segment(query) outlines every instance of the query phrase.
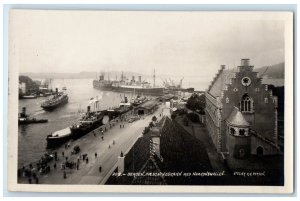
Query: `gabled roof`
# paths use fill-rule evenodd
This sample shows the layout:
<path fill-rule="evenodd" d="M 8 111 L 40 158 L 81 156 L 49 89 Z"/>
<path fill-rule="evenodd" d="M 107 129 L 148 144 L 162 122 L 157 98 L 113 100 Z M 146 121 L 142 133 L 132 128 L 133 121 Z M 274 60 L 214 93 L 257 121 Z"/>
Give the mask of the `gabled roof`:
<path fill-rule="evenodd" d="M 250 125 L 246 120 L 243 115 L 236 106 L 233 110 L 227 119 L 226 121 L 231 125 L 233 126 L 244 127 L 249 127 Z"/>
<path fill-rule="evenodd" d="M 234 77 L 235 73 L 232 69 L 230 70 L 222 70 L 217 76 L 213 82 L 208 92 L 215 97 L 219 97 L 224 89 L 226 85 L 230 83 L 230 79 Z"/>

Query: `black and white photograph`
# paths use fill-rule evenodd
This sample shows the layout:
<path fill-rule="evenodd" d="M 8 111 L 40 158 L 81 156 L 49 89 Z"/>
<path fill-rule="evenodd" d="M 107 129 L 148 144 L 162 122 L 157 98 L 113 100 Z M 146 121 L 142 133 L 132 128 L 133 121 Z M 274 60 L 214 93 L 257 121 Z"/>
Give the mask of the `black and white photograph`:
<path fill-rule="evenodd" d="M 172 12 L 154 11 L 84 11 L 11 9 L 9 19 L 9 121 L 9 185 L 11 190 L 32 191 L 59 191 L 78 192 L 103 191 L 128 192 L 183 191 L 190 187 L 192 192 L 205 192 L 206 187 L 211 192 L 259 192 L 266 188 L 265 192 L 282 193 L 292 192 L 293 182 L 293 101 L 293 12 L 198 12 L 176 11 Z"/>

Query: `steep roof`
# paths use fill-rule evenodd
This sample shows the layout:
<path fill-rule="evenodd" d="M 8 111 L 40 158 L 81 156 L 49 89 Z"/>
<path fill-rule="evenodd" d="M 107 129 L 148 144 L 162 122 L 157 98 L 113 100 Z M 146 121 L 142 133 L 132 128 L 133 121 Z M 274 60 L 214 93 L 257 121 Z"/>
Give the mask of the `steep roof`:
<path fill-rule="evenodd" d="M 153 99 L 153 100 L 146 101 L 146 102 L 139 105 L 134 108 L 140 108 L 151 109 L 157 105 L 157 100 Z"/>
<path fill-rule="evenodd" d="M 249 127 L 250 125 L 246 120 L 243 115 L 236 106 L 233 110 L 227 119 L 226 121 L 231 125 L 235 126 L 244 127 Z"/>
<path fill-rule="evenodd" d="M 226 85 L 230 83 L 230 79 L 234 77 L 235 73 L 232 69 L 230 70 L 222 70 L 217 76 L 213 82 L 208 92 L 215 97 L 217 97 L 221 96 L 221 94 Z"/>

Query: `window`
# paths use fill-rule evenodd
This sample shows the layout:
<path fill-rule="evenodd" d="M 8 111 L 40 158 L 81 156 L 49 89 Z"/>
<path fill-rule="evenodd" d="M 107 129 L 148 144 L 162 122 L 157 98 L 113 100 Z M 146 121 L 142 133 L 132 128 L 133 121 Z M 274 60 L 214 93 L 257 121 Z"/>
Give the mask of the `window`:
<path fill-rule="evenodd" d="M 268 91 L 268 85 L 265 85 L 265 91 Z"/>
<path fill-rule="evenodd" d="M 230 128 L 230 134 L 234 135 L 235 133 L 235 129 L 234 128 Z"/>
<path fill-rule="evenodd" d="M 253 105 L 251 104 L 253 104 L 252 99 L 247 95 L 249 94 L 245 94 L 245 96 L 244 94 L 240 103 L 240 108 L 241 112 L 251 112 L 252 110 Z"/>
<path fill-rule="evenodd" d="M 234 88 L 233 91 L 236 92 L 239 90 L 236 88 Z"/>
<path fill-rule="evenodd" d="M 245 136 L 245 130 L 244 129 L 240 129 L 239 131 L 239 135 L 244 136 Z"/>
<path fill-rule="evenodd" d="M 229 103 L 229 99 L 230 98 L 226 97 L 226 103 Z"/>
<path fill-rule="evenodd" d="M 255 88 L 255 91 L 258 92 L 261 90 L 259 88 Z"/>

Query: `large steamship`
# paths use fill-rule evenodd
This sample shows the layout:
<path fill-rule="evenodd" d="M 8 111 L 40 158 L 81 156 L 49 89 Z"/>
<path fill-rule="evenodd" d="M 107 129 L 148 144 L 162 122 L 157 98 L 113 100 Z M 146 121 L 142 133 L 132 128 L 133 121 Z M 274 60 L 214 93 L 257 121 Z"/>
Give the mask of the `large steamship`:
<path fill-rule="evenodd" d="M 155 85 L 152 86 L 150 82 L 142 81 L 142 77 L 138 75 L 138 80 L 135 80 L 135 75 L 134 77 L 133 75 L 131 80 L 126 79 L 122 72 L 122 74 L 121 79 L 112 81 L 108 79 L 106 81 L 103 73 L 99 76 L 99 80 L 94 80 L 93 83 L 93 87 L 97 89 L 109 91 L 122 92 L 127 92 L 131 93 L 135 91 L 137 93 L 139 93 L 147 95 L 159 96 L 164 94 L 164 88 L 160 87 L 155 87 Z M 155 79 L 155 74 L 154 76 L 154 81 Z"/>

